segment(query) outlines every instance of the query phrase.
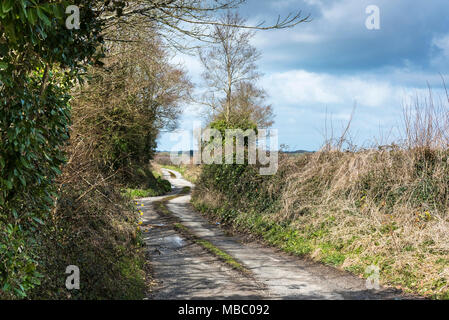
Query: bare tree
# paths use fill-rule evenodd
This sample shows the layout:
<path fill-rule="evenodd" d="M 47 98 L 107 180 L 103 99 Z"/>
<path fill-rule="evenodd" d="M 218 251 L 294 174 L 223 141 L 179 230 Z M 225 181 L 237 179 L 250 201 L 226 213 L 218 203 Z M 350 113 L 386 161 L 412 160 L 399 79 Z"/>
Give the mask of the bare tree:
<path fill-rule="evenodd" d="M 219 107 L 214 110 L 210 110 L 207 120 L 208 123 L 219 120 L 223 120 L 233 125 L 250 122 L 256 124 L 258 128 L 268 128 L 272 126 L 274 122 L 274 115 L 272 106 L 266 103 L 267 94 L 264 90 L 257 87 L 251 82 L 242 82 L 235 90 L 232 96 L 231 105 L 232 103 L 233 108 L 228 120 L 226 120 L 226 102 L 223 98 Z"/>
<path fill-rule="evenodd" d="M 204 70 L 202 75 L 209 90 L 204 97 L 204 103 L 210 106 L 214 111 L 214 113 L 221 113 L 220 108 L 224 107 L 223 111 L 225 120 L 229 122 L 233 107 L 233 103 L 232 99 L 234 90 L 244 82 L 248 83 L 256 80 L 261 76 L 257 71 L 256 62 L 261 54 L 249 43 L 254 34 L 252 30 L 243 30 L 232 25 L 243 25 L 246 21 L 236 13 L 228 11 L 220 20 L 221 24 L 215 26 L 213 35 L 216 41 L 217 45 L 207 47 L 199 51 L 199 54 Z"/>
<path fill-rule="evenodd" d="M 274 122 L 274 116 L 272 106 L 265 103 L 267 95 L 264 89 L 257 88 L 253 83 L 245 82 L 239 85 L 232 98 L 235 111 L 233 115 L 231 115 L 231 122 L 233 117 L 236 117 L 246 119 L 256 123 L 259 128 L 268 128 L 272 126 Z"/>
<path fill-rule="evenodd" d="M 108 37 L 125 37 L 130 42 L 107 42 L 107 54 L 102 67 L 94 66 L 89 68 L 89 81 L 83 86 L 79 86 L 74 93 L 75 98 L 72 102 L 73 126 L 73 132 L 90 140 L 95 145 L 95 149 L 108 167 L 121 168 L 127 168 L 129 163 L 136 162 L 144 163 L 152 157 L 156 144 L 156 140 L 161 130 L 172 130 L 177 127 L 183 104 L 190 100 L 190 93 L 192 86 L 184 70 L 170 63 L 169 55 L 162 46 L 159 37 L 146 27 L 132 28 L 121 26 L 117 28 L 108 30 Z"/>
<path fill-rule="evenodd" d="M 178 48 L 185 48 L 179 41 L 185 36 L 203 41 L 214 41 L 214 35 L 210 31 L 210 26 L 225 25 L 240 28 L 264 30 L 275 29 L 280 29 L 293 27 L 300 23 L 309 21 L 309 16 L 301 17 L 301 11 L 291 13 L 282 18 L 279 15 L 276 22 L 272 24 L 267 24 L 264 20 L 255 25 L 250 25 L 236 21 L 232 22 L 225 22 L 217 20 L 217 14 L 238 8 L 247 1 L 245 0 L 131 0 L 127 1 L 117 0 L 112 1 L 100 1 L 99 9 L 106 13 L 110 8 L 111 14 L 103 14 L 103 20 L 107 29 L 120 21 L 125 21 L 129 22 L 131 17 L 139 17 L 141 22 L 143 21 L 157 28 L 164 39 L 172 45 Z M 112 11 L 118 11 L 118 16 L 112 13 Z"/>

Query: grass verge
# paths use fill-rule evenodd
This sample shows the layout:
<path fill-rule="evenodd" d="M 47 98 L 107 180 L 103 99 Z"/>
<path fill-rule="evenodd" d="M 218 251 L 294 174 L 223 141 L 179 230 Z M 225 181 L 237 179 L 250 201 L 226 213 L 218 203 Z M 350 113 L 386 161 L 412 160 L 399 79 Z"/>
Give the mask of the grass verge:
<path fill-rule="evenodd" d="M 372 265 L 379 267 L 381 285 L 401 289 L 407 293 L 416 294 L 435 299 L 449 299 L 449 293 L 449 236 L 448 201 L 446 197 L 448 168 L 447 157 L 437 153 L 425 154 L 425 161 L 421 152 L 412 153 L 403 151 L 379 152 L 370 151 L 357 153 L 328 153 L 281 159 L 278 174 L 264 178 L 257 173 L 257 168 L 241 166 L 209 166 L 197 183 L 191 199 L 194 207 L 208 216 L 212 220 L 241 233 L 254 236 L 289 253 L 309 258 L 366 277 L 370 275 L 365 270 Z"/>
<path fill-rule="evenodd" d="M 164 190 L 159 190 L 151 188 L 147 189 L 138 189 L 126 188 L 121 190 L 121 195 L 130 199 L 135 199 L 151 197 L 155 197 L 160 196 L 166 193 L 167 192 L 164 188 Z"/>

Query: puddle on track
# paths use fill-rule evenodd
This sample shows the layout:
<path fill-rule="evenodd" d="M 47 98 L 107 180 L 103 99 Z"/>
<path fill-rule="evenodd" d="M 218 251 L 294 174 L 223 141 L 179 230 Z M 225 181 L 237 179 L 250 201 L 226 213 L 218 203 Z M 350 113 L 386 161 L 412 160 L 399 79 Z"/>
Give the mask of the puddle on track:
<path fill-rule="evenodd" d="M 180 237 L 175 235 L 176 236 L 171 236 L 158 239 L 167 247 L 177 249 L 175 248 L 180 248 L 186 245 L 185 241 L 181 238 Z"/>

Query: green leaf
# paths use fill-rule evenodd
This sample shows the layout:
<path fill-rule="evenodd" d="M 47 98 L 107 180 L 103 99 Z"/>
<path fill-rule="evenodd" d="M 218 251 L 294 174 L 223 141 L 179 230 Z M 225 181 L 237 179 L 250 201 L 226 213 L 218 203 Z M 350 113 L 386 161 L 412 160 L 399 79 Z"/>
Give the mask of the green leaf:
<path fill-rule="evenodd" d="M 10 284 L 9 283 L 5 283 L 2 289 L 2 291 L 7 292 L 9 290 L 10 286 Z"/>
<path fill-rule="evenodd" d="M 41 5 L 42 10 L 43 10 L 48 13 L 51 14 L 53 13 L 52 7 L 54 7 L 54 5 L 48 4 L 49 3 L 45 4 L 42 7 Z"/>
<path fill-rule="evenodd" d="M 31 218 L 40 224 L 43 225 L 44 225 L 44 222 L 40 219 L 36 217 Z"/>
<path fill-rule="evenodd" d="M 34 26 L 36 23 L 37 19 L 36 10 L 34 9 L 28 9 L 27 11 L 28 15 L 28 19 L 31 23 Z"/>
<path fill-rule="evenodd" d="M 12 8 L 14 3 L 14 0 L 4 0 L 2 4 L 2 9 L 4 13 L 5 13 L 9 12 Z"/>
<path fill-rule="evenodd" d="M 7 34 L 8 40 L 12 42 L 16 42 L 17 38 L 16 36 L 16 32 L 15 28 L 14 23 L 8 23 L 8 24 L 4 26 L 4 28 Z"/>
<path fill-rule="evenodd" d="M 26 293 L 23 291 L 17 288 L 14 288 L 14 290 L 18 296 L 22 297 L 26 297 Z"/>
<path fill-rule="evenodd" d="M 52 167 L 51 169 L 58 175 L 61 175 L 62 173 L 60 169 L 56 167 Z"/>
<path fill-rule="evenodd" d="M 44 21 L 43 22 L 48 26 L 51 26 L 51 23 L 49 19 L 48 18 L 40 8 L 37 8 L 37 14 L 40 19 Z"/>
<path fill-rule="evenodd" d="M 4 70 L 8 68 L 9 65 L 7 64 L 9 63 L 1 62 L 0 63 L 0 70 Z"/>
<path fill-rule="evenodd" d="M 18 177 L 21 182 L 23 186 L 26 186 L 26 181 L 23 176 L 18 176 Z"/>
<path fill-rule="evenodd" d="M 16 210 L 14 209 L 12 209 L 12 212 L 15 219 L 18 219 L 18 214 Z"/>
<path fill-rule="evenodd" d="M 31 169 L 32 167 L 23 156 L 22 158 L 21 156 L 20 160 L 23 166 L 28 169 Z M 0 163 L 1 165 L 1 161 L 2 161 L 0 158 Z"/>
<path fill-rule="evenodd" d="M 8 190 L 11 190 L 13 187 L 12 183 L 10 183 L 12 182 L 8 180 L 4 180 Z"/>
<path fill-rule="evenodd" d="M 64 17 L 62 7 L 58 5 L 54 5 L 53 8 L 53 12 L 56 18 L 61 19 Z"/>

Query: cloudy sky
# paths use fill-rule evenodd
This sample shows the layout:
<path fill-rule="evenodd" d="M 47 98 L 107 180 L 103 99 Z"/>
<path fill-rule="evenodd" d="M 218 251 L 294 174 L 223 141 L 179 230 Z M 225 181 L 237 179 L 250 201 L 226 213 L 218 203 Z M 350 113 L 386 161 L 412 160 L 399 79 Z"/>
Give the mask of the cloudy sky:
<path fill-rule="evenodd" d="M 267 91 L 276 116 L 274 127 L 279 133 L 279 143 L 288 145 L 290 149 L 316 150 L 322 145 L 326 118 L 332 121 L 336 134 L 349 118 L 354 105 L 356 109 L 352 124 L 352 133 L 358 145 L 368 145 L 374 138 L 387 140 L 395 135 L 400 124 L 403 105 L 416 96 L 425 97 L 428 84 L 432 87 L 435 97 L 443 97 L 441 74 L 449 83 L 449 4 L 447 0 L 250 0 L 241 8 L 240 13 L 251 22 L 276 21 L 278 13 L 282 15 L 301 10 L 305 16 L 310 13 L 312 21 L 290 29 L 258 32 L 252 44 L 262 52 L 258 65 L 263 75 L 258 84 Z M 193 82 L 200 84 L 201 65 L 195 57 L 179 55 L 174 60 L 183 63 Z M 201 120 L 202 109 L 197 106 L 188 105 L 180 121 L 180 130 L 192 131 L 193 122 Z M 368 30 L 365 23 L 369 16 L 365 9 L 371 5 L 376 5 L 380 10 L 380 30 Z M 178 141 L 168 133 L 164 133 L 159 140 L 158 150 L 171 150 Z"/>

